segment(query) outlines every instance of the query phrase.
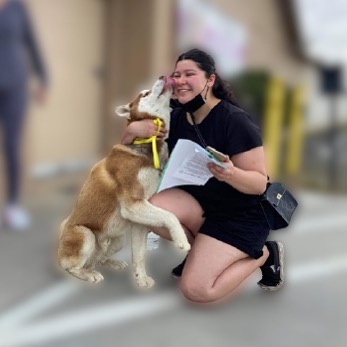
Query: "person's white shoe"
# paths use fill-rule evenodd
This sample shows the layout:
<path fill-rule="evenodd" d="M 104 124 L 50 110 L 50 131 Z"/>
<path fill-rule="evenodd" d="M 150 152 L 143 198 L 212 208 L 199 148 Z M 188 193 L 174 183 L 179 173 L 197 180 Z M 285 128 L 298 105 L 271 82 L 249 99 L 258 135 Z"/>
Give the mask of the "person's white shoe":
<path fill-rule="evenodd" d="M 28 213 L 21 207 L 17 205 L 9 205 L 5 208 L 3 216 L 3 224 L 11 229 L 19 231 L 23 231 L 29 227 L 30 223 L 30 217 Z"/>

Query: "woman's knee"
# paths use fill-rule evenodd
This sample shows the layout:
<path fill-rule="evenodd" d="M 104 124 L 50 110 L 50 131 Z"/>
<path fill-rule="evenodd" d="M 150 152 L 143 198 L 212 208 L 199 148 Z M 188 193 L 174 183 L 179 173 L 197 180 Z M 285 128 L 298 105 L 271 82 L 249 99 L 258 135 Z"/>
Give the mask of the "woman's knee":
<path fill-rule="evenodd" d="M 180 222 L 188 228 L 191 232 L 195 233 L 199 230 L 204 221 L 203 212 L 202 208 L 196 200 L 189 194 L 179 189 L 169 189 L 154 195 L 149 199 L 150 203 L 156 206 L 166 210 L 176 215 Z"/>
<path fill-rule="evenodd" d="M 154 194 L 149 200 L 149 202 L 153 205 L 157 207 L 164 208 L 163 205 L 167 205 L 166 200 L 168 200 L 159 193 L 158 194 Z"/>
<path fill-rule="evenodd" d="M 190 301 L 198 303 L 208 303 L 214 301 L 214 299 L 212 296 L 212 292 L 210 287 L 205 284 L 202 284 L 194 280 L 187 278 L 187 276 L 182 276 L 179 287 L 181 292 L 184 297 Z"/>

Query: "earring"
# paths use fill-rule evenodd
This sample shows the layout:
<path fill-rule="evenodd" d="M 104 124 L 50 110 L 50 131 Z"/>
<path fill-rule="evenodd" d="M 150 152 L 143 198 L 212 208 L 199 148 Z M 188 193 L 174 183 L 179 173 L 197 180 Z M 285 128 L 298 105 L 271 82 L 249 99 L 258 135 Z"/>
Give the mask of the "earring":
<path fill-rule="evenodd" d="M 204 102 L 206 102 L 207 98 L 207 94 L 209 89 L 208 85 L 205 93 L 205 97 L 203 97 Z"/>

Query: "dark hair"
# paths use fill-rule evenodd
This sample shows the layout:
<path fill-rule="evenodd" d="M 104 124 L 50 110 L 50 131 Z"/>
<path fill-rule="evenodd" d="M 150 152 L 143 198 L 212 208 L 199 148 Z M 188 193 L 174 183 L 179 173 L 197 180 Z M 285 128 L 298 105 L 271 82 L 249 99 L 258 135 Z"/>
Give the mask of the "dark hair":
<path fill-rule="evenodd" d="M 213 58 L 207 53 L 199 49 L 194 48 L 187 52 L 180 55 L 176 61 L 176 66 L 179 61 L 186 60 L 191 60 L 195 62 L 201 70 L 205 72 L 207 78 L 214 74 L 215 74 L 216 78 L 212 90 L 213 93 L 217 98 L 228 101 L 234 105 L 238 106 L 236 99 L 231 89 L 230 85 L 221 78 L 216 71 L 215 62 Z"/>

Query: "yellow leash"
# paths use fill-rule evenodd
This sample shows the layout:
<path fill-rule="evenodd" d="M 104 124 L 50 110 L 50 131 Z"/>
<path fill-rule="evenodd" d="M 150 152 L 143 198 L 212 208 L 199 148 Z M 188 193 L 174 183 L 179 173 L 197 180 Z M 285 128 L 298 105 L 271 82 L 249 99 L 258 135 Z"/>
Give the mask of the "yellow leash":
<path fill-rule="evenodd" d="M 158 127 L 157 131 L 155 135 L 149 138 L 139 138 L 135 140 L 134 140 L 133 144 L 141 144 L 152 143 L 153 160 L 154 166 L 157 169 L 161 168 L 160 167 L 160 162 L 158 153 L 157 148 L 157 136 L 160 130 L 162 123 L 162 121 L 158 118 L 157 117 L 154 121 L 154 124 L 158 126 Z"/>

